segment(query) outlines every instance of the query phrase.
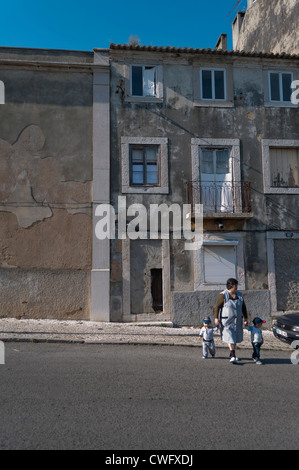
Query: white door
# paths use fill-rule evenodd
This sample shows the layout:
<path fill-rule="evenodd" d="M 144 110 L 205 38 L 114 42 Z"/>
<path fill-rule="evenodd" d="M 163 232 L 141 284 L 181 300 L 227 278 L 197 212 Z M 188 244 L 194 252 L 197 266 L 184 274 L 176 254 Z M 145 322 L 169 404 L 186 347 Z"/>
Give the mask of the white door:
<path fill-rule="evenodd" d="M 200 166 L 201 188 L 201 202 L 203 205 L 204 212 L 233 212 L 233 197 L 232 193 L 233 189 L 232 168 L 232 161 L 230 149 L 203 149 L 200 150 Z"/>

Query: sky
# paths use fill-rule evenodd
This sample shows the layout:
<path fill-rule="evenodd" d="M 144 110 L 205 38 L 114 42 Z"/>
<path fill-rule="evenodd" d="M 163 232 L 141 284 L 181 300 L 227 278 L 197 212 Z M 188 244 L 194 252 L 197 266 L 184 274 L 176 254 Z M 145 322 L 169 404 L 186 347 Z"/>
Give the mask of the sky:
<path fill-rule="evenodd" d="M 204 48 L 214 48 L 221 33 L 226 33 L 228 37 L 228 48 L 232 50 L 232 29 L 231 24 L 237 12 L 236 0 L 162 0 L 153 2 L 137 0 L 122 1 L 118 0 L 0 0 L 0 46 L 34 48 L 65 49 L 91 51 L 95 48 L 109 48 L 110 43 L 121 44 L 127 44 L 131 35 L 138 36 L 141 45 Z M 240 10 L 247 4 L 246 0 L 240 0 Z"/>

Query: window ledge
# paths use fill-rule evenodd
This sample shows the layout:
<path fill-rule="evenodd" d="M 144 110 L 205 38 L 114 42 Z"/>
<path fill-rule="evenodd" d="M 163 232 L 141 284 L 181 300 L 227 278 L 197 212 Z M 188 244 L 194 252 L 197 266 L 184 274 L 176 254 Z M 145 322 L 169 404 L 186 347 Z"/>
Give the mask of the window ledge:
<path fill-rule="evenodd" d="M 123 186 L 122 189 L 122 193 L 125 194 L 169 194 L 169 188 L 167 187 L 143 187 L 145 188 L 139 187 L 127 187 Z"/>
<path fill-rule="evenodd" d="M 276 188 L 273 187 L 265 189 L 265 194 L 276 194 L 293 195 L 298 194 L 299 196 L 299 187 L 297 188 Z"/>
<path fill-rule="evenodd" d="M 298 108 L 298 105 L 293 104 L 289 102 L 265 102 L 264 105 L 265 107 L 282 108 Z"/>
<path fill-rule="evenodd" d="M 234 102 L 228 101 L 210 101 L 194 100 L 193 105 L 195 107 L 212 107 L 229 108 L 233 108 L 234 106 Z"/>
<path fill-rule="evenodd" d="M 163 103 L 163 98 L 151 97 L 142 97 L 126 96 L 125 100 L 126 102 L 139 103 Z"/>

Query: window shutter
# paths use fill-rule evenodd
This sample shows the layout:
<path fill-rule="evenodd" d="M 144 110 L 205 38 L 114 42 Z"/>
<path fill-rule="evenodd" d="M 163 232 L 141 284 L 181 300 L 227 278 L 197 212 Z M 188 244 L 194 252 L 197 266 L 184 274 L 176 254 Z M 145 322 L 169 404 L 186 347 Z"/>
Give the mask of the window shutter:
<path fill-rule="evenodd" d="M 203 247 L 204 276 L 204 282 L 214 284 L 225 284 L 228 278 L 236 277 L 236 246 L 213 245 Z"/>

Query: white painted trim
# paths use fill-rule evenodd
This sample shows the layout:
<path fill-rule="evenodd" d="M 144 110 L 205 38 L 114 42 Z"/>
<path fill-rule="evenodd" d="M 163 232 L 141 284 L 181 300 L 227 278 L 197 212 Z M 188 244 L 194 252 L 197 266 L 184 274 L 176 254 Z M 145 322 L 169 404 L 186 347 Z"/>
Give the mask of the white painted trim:
<path fill-rule="evenodd" d="M 95 215 L 98 204 L 110 203 L 110 81 L 109 52 L 94 52 L 94 63 L 103 65 L 103 68 L 94 73 L 93 78 L 93 184 L 93 232 L 91 284 L 91 302 L 90 321 L 110 321 L 110 239 L 100 240 L 96 237 L 95 231 L 95 227 L 97 219 Z"/>
<path fill-rule="evenodd" d="M 192 173 L 192 181 L 200 181 L 200 148 L 216 148 L 218 147 L 231 148 L 232 156 L 232 169 L 233 181 L 241 181 L 240 149 L 240 139 L 225 139 L 203 138 L 191 138 L 191 151 Z M 200 204 L 200 191 L 193 191 L 193 207 L 195 207 L 195 204 Z"/>

